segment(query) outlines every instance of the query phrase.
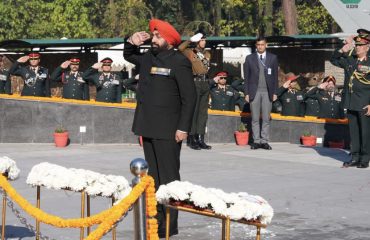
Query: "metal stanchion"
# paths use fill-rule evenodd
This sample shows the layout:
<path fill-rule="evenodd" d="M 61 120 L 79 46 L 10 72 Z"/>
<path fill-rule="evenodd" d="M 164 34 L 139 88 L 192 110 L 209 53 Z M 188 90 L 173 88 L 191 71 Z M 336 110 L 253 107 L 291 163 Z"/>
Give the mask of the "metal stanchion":
<path fill-rule="evenodd" d="M 90 197 L 87 193 L 87 217 L 90 217 Z M 87 228 L 87 236 L 89 236 L 90 232 L 90 228 L 91 230 L 90 226 L 88 227 Z"/>
<path fill-rule="evenodd" d="M 41 209 L 40 208 L 40 197 L 41 191 L 40 186 L 37 186 L 37 208 Z M 38 220 L 36 220 L 36 240 L 39 240 L 40 232 L 40 224 Z"/>
<path fill-rule="evenodd" d="M 113 226 L 112 231 L 112 240 L 116 240 L 116 226 Z M 116 198 L 112 197 L 112 206 L 114 206 L 115 199 Z"/>
<path fill-rule="evenodd" d="M 85 190 L 81 191 L 81 218 L 84 218 L 85 216 L 85 191 L 83 191 Z M 81 227 L 80 230 L 80 240 L 83 240 L 84 236 L 84 227 Z"/>
<path fill-rule="evenodd" d="M 5 229 L 6 213 L 6 196 L 7 196 L 5 191 L 3 192 L 3 196 L 2 213 L 2 225 L 1 240 L 4 240 L 5 238 Z"/>
<path fill-rule="evenodd" d="M 143 193 L 138 199 L 135 203 L 133 207 L 134 213 L 134 240 L 145 240 L 147 239 L 146 234 L 146 228 L 147 224 L 146 217 L 146 202 L 145 193 Z M 139 183 L 141 179 L 140 178 L 146 175 L 148 171 L 148 164 L 144 159 L 138 158 L 133 160 L 130 164 L 130 168 L 131 172 L 135 177 L 132 181 L 133 187 Z"/>

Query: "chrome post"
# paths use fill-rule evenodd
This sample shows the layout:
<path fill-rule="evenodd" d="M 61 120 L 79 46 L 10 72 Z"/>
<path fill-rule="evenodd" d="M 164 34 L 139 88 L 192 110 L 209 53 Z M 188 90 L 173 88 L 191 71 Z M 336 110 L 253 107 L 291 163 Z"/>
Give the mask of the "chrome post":
<path fill-rule="evenodd" d="M 134 204 L 133 208 L 134 218 L 134 240 L 146 240 L 147 238 L 147 231 L 146 226 L 147 228 L 146 213 L 146 202 L 145 191 L 137 200 Z M 130 164 L 130 168 L 131 172 L 135 177 L 132 181 L 132 183 L 133 187 L 139 183 L 141 181 L 141 177 L 145 176 L 147 174 L 148 170 L 148 164 L 145 160 L 141 158 L 137 158 L 137 159 L 132 160 Z"/>

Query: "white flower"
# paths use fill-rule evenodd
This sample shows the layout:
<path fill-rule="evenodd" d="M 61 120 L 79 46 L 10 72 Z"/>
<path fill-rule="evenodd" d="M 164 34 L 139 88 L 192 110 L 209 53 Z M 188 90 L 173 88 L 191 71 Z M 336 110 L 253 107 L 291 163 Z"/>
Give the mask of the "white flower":
<path fill-rule="evenodd" d="M 244 192 L 238 193 L 226 193 L 220 189 L 212 188 L 206 188 L 186 182 L 175 181 L 165 185 L 161 185 L 156 194 L 157 200 L 159 203 L 166 204 L 171 199 L 182 201 L 186 200 L 192 202 L 196 207 L 205 208 L 210 208 L 217 214 L 229 217 L 234 220 L 238 220 L 242 219 L 251 220 L 259 219 L 261 222 L 266 224 L 270 222 L 273 216 L 273 210 L 266 200 L 259 196 L 250 195 Z"/>
<path fill-rule="evenodd" d="M 69 189 L 73 191 L 80 191 L 84 190 L 88 195 L 93 196 L 101 195 L 107 197 L 115 197 L 116 202 L 127 196 L 131 192 L 131 188 L 127 180 L 123 176 L 105 175 L 88 170 L 71 168 L 69 169 L 56 165 L 45 162 L 34 166 L 29 174 L 27 178 L 27 184 L 35 186 L 42 186 L 53 189 Z"/>
<path fill-rule="evenodd" d="M 0 173 L 2 174 L 7 173 L 8 175 L 8 179 L 13 180 L 17 179 L 19 176 L 20 171 L 18 167 L 17 166 L 15 161 L 6 156 L 2 156 L 4 157 L 0 157 Z"/>

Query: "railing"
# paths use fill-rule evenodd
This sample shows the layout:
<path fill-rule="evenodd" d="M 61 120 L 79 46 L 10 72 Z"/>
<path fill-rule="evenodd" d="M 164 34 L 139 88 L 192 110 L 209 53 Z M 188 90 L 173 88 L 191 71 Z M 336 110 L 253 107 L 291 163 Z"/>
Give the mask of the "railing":
<path fill-rule="evenodd" d="M 39 208 L 40 204 L 38 201 L 38 207 L 31 204 L 16 191 L 9 183 L 6 175 L 0 175 L 0 187 L 3 191 L 2 220 L 1 240 L 5 240 L 6 203 L 13 206 L 13 201 L 19 205 L 26 213 L 36 219 L 37 224 L 34 230 L 36 238 L 50 239 L 46 237 L 43 237 L 39 231 L 39 222 L 61 228 L 82 228 L 89 227 L 93 225 L 100 225 L 86 237 L 84 240 L 99 239 L 112 229 L 115 225 L 126 213 L 133 205 L 134 211 L 135 235 L 135 240 L 154 240 L 159 239 L 157 234 L 158 228 L 157 221 L 155 217 L 157 213 L 156 207 L 157 203 L 155 196 L 155 188 L 153 178 L 147 175 L 148 165 L 144 159 L 135 159 L 130 163 L 131 172 L 136 176 L 133 180 L 133 188 L 129 195 L 110 208 L 92 216 L 85 217 L 74 219 L 66 219 L 46 213 Z"/>

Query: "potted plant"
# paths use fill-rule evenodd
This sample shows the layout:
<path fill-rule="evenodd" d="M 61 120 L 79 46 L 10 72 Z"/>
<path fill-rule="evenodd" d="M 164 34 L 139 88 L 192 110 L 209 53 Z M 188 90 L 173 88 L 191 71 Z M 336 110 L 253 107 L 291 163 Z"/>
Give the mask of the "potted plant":
<path fill-rule="evenodd" d="M 234 132 L 236 141 L 237 146 L 238 145 L 246 145 L 248 144 L 249 136 L 249 132 L 248 132 L 244 123 L 240 123 L 238 130 Z"/>
<path fill-rule="evenodd" d="M 57 127 L 54 132 L 54 140 L 56 147 L 63 147 L 67 146 L 69 135 L 68 131 L 65 129 L 61 126 L 61 125 Z"/>
<path fill-rule="evenodd" d="M 301 141 L 304 146 L 316 146 L 316 142 L 317 138 L 316 136 L 312 135 L 311 131 L 307 130 L 305 131 L 304 131 L 302 136 L 301 137 Z"/>

